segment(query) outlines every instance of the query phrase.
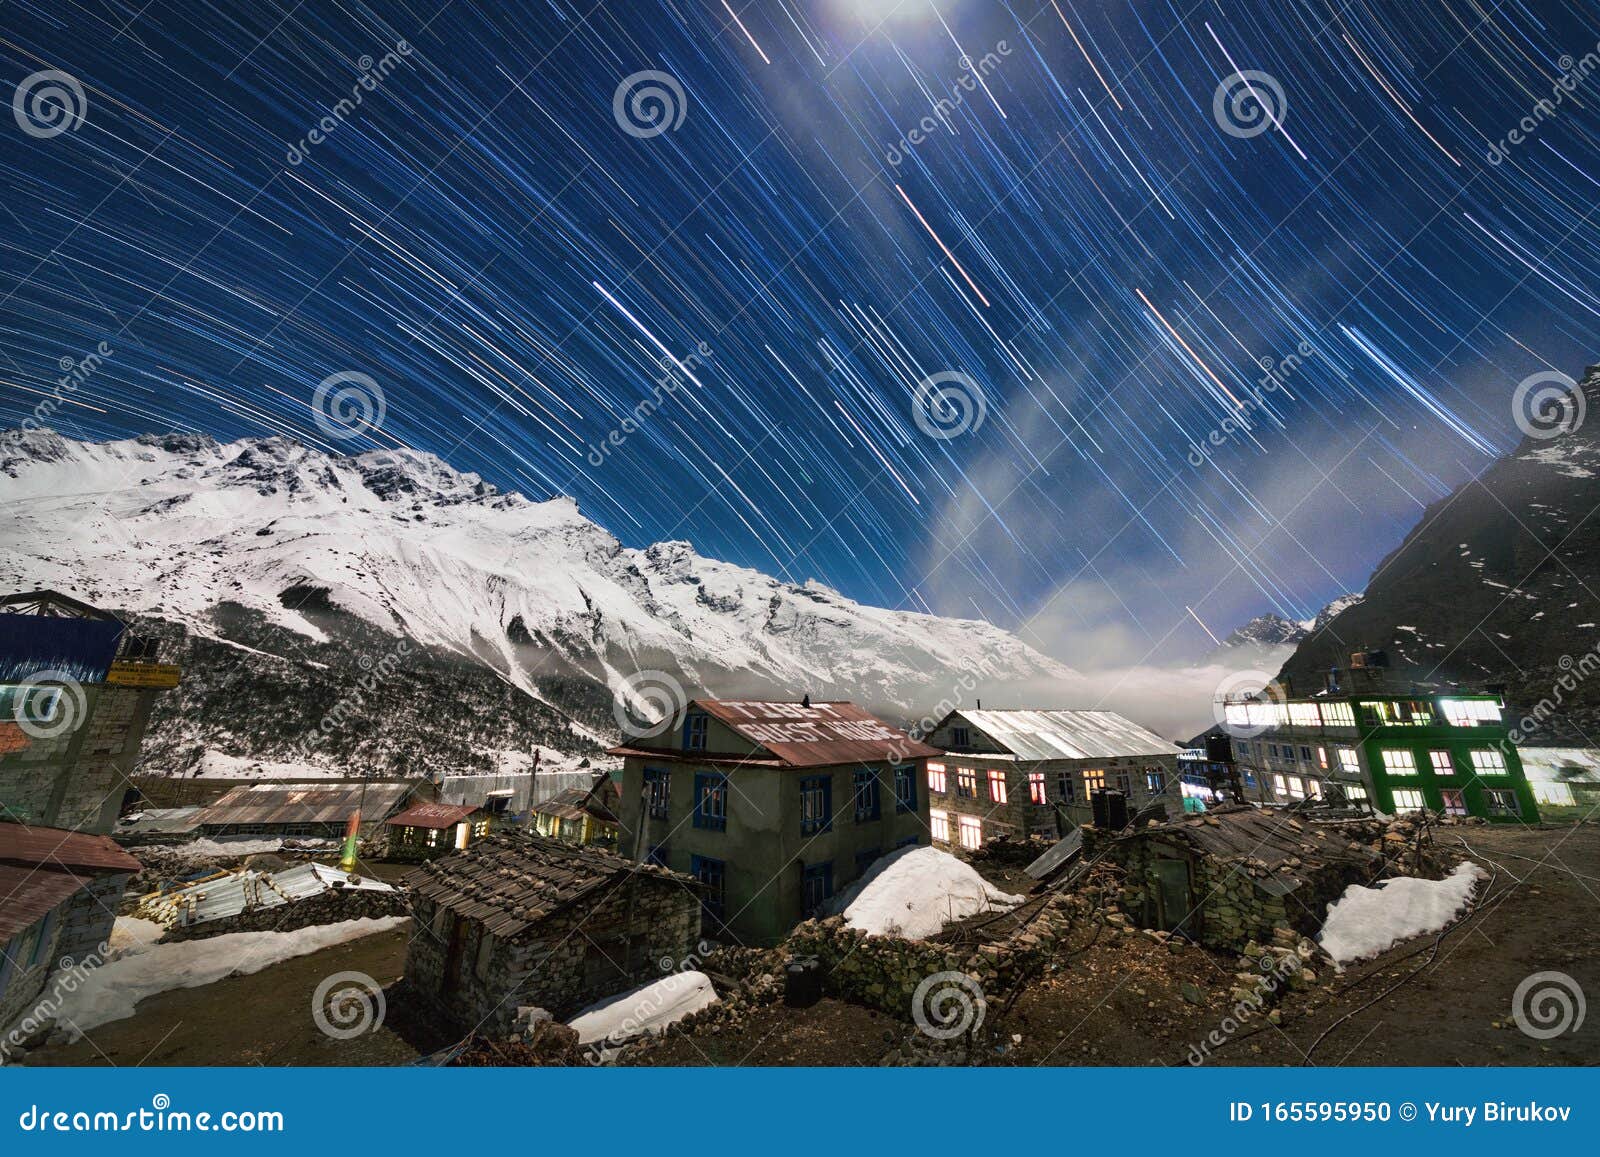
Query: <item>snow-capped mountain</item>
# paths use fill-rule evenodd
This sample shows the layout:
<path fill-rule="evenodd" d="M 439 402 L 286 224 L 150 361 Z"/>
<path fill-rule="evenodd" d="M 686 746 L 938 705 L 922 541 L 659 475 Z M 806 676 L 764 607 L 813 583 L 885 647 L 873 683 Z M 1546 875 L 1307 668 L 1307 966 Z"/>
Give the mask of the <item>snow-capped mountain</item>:
<path fill-rule="evenodd" d="M 1328 604 L 1311 619 L 1291 620 L 1273 613 L 1268 613 L 1257 616 L 1229 634 L 1222 643 L 1218 653 L 1245 648 L 1272 648 L 1296 646 L 1347 608 L 1357 605 L 1363 600 L 1364 595 L 1352 593 L 1340 596 Z"/>
<path fill-rule="evenodd" d="M 436 758 L 500 766 L 537 744 L 583 755 L 615 735 L 611 699 L 639 671 L 666 669 L 692 694 L 831 696 L 890 711 L 930 710 L 962 669 L 975 671 L 985 687 L 1067 676 L 1071 671 L 988 624 L 863 606 L 818 583 L 790 584 L 746 568 L 701 557 L 683 541 L 629 549 L 563 498 L 539 503 L 495 488 L 433 456 L 405 449 L 336 456 L 278 437 L 221 444 L 205 435 L 178 434 L 96 443 L 16 431 L 0 434 L 0 589 L 52 588 L 136 616 L 175 638 L 186 666 L 185 688 L 167 699 L 154 731 L 154 771 L 196 767 L 208 750 L 221 756 L 388 768 Z M 322 726 L 334 704 L 342 704 L 339 727 Z"/>

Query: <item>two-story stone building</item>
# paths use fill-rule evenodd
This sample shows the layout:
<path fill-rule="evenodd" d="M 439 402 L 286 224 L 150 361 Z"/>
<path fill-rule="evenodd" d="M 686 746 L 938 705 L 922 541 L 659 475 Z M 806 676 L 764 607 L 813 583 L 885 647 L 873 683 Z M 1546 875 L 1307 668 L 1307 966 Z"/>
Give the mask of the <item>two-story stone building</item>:
<path fill-rule="evenodd" d="M 703 889 L 706 933 L 752 945 L 771 945 L 882 855 L 899 847 L 929 842 L 928 799 L 924 789 L 924 760 L 939 753 L 848 702 L 705 701 L 695 700 L 648 735 L 632 735 L 610 753 L 624 758 L 621 850 L 635 860 L 646 860 L 695 877 Z"/>

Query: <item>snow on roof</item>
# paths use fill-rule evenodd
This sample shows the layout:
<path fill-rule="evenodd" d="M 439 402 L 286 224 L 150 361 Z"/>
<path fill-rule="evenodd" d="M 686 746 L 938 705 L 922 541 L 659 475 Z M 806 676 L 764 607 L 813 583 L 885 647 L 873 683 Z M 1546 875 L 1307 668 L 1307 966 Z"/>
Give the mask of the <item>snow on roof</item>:
<path fill-rule="evenodd" d="M 956 713 L 1018 758 L 1031 760 L 1135 757 L 1178 754 L 1181 749 L 1143 727 L 1114 712 L 1101 710 L 964 710 Z"/>
<path fill-rule="evenodd" d="M 983 912 L 1005 911 L 1024 899 L 995 889 L 972 867 L 941 849 L 926 846 L 905 848 L 878 859 L 862 877 L 837 897 L 830 910 L 843 915 L 847 923 L 872 935 L 892 935 L 914 940 L 937 934 L 946 924 Z"/>

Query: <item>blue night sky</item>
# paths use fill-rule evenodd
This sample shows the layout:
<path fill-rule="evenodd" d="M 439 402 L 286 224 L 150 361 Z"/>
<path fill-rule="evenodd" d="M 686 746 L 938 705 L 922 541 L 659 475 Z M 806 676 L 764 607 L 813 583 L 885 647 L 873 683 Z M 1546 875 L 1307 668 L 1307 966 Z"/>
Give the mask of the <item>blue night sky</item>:
<path fill-rule="evenodd" d="M 1530 373 L 1579 370 L 1596 357 L 1600 119 L 1600 12 L 1590 0 L 1305 0 L 1095 3 L 1067 0 L 626 0 L 520 3 L 4 3 L 0 19 L 0 377 L 0 425 L 19 424 L 73 361 L 104 343 L 112 352 L 50 424 L 77 438 L 198 429 L 225 439 L 280 433 L 341 452 L 406 444 L 538 498 L 564 493 L 631 546 L 667 538 L 796 581 L 814 577 L 866 602 L 993 620 L 1078 666 L 1183 658 L 1210 646 L 1193 612 L 1219 635 L 1266 609 L 1302 618 L 1364 578 L 1430 504 L 1517 442 L 1511 394 Z M 383 392 L 383 422 L 338 439 L 318 426 L 318 383 L 340 372 L 366 375 Z M 687 363 L 655 411 L 603 455 L 595 449 L 652 390 L 667 357 Z M 932 380 L 982 409 L 981 425 L 933 403 L 955 436 L 918 413 Z M 1256 405 L 1262 359 L 1301 358 Z M 1200 455 L 1194 446 L 1243 410 L 1243 431 Z M 1562 100 L 1515 144 L 1508 134 L 1558 89 Z"/>

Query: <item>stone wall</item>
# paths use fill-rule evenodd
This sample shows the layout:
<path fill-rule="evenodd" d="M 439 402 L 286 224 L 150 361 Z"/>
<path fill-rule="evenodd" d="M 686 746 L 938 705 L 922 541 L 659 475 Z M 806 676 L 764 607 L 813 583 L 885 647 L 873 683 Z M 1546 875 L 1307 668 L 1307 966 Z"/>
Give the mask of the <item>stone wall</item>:
<path fill-rule="evenodd" d="M 173 926 L 162 938 L 163 942 L 206 938 L 227 933 L 251 931 L 289 931 L 313 925 L 330 924 L 359 919 L 410 915 L 411 910 L 407 894 L 400 890 L 348 889 L 331 889 L 319 895 L 271 907 L 259 908 L 189 926 Z"/>
<path fill-rule="evenodd" d="M 580 903 L 539 922 L 509 941 L 491 936 L 474 921 L 466 921 L 460 984 L 449 989 L 443 984 L 455 914 L 422 896 L 413 896 L 414 923 L 406 963 L 405 977 L 415 991 L 433 1001 L 439 1013 L 458 1026 L 494 1037 L 509 1036 L 519 1006 L 539 1005 L 563 1020 L 588 1004 L 675 971 L 694 950 L 700 938 L 700 908 L 697 894 L 677 882 L 656 877 L 636 876 L 620 884 L 602 886 L 592 903 Z"/>

